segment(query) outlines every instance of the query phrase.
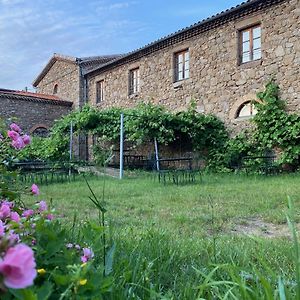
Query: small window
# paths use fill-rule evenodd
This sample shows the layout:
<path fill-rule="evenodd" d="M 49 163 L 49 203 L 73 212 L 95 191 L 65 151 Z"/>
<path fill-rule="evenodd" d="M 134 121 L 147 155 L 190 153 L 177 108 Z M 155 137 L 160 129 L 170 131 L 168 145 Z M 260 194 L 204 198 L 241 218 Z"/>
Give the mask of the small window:
<path fill-rule="evenodd" d="M 179 52 L 175 53 L 175 81 L 179 81 L 190 78 L 189 77 L 190 70 L 189 65 L 189 51 L 187 48 L 186 50 Z"/>
<path fill-rule="evenodd" d="M 261 25 L 257 25 L 241 31 L 240 34 L 240 63 L 245 63 L 261 59 Z"/>
<path fill-rule="evenodd" d="M 257 110 L 253 102 L 249 101 L 250 102 L 245 102 L 239 109 L 237 113 L 236 118 L 240 119 L 245 118 L 249 118 L 257 114 Z"/>
<path fill-rule="evenodd" d="M 137 68 L 129 71 L 129 95 L 137 94 L 139 92 L 140 86 L 140 81 L 139 68 Z"/>
<path fill-rule="evenodd" d="M 53 94 L 57 94 L 58 92 L 58 84 L 55 84 L 53 90 Z"/>
<path fill-rule="evenodd" d="M 97 82 L 96 83 L 96 103 L 99 103 L 103 101 L 104 99 L 104 80 L 102 80 Z"/>
<path fill-rule="evenodd" d="M 45 138 L 49 136 L 49 130 L 47 128 L 43 127 L 38 127 L 32 132 L 32 136 L 40 137 Z"/>

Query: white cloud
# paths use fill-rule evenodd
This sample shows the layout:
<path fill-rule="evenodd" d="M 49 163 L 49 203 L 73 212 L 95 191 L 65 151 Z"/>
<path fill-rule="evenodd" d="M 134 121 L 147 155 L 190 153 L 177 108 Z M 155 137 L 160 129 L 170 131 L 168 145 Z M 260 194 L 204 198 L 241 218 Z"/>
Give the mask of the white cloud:
<path fill-rule="evenodd" d="M 108 11 L 104 12 L 97 11 L 90 1 L 86 2 L 79 0 L 37 0 L 33 1 L 9 0 L 0 0 L 0 73 L 0 87 L 16 89 L 21 89 L 30 85 L 52 55 L 55 52 L 78 57 L 84 56 L 127 52 L 126 45 L 121 48 L 125 51 L 118 50 L 120 41 L 119 35 L 122 35 L 123 43 L 128 43 L 125 37 L 137 27 L 144 28 L 139 24 L 127 19 L 125 15 L 121 14 L 122 9 L 133 5 L 136 1 L 119 2 L 111 3 L 111 1 L 97 1 L 98 5 L 105 5 Z"/>

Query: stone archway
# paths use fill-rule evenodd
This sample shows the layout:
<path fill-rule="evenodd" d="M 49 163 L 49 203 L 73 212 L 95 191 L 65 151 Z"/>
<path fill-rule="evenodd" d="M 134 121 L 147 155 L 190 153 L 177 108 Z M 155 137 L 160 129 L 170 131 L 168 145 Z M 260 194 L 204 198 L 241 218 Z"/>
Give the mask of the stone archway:
<path fill-rule="evenodd" d="M 33 136 L 43 137 L 47 137 L 49 134 L 49 130 L 47 125 L 43 124 L 38 124 L 34 126 L 30 129 L 30 134 Z"/>

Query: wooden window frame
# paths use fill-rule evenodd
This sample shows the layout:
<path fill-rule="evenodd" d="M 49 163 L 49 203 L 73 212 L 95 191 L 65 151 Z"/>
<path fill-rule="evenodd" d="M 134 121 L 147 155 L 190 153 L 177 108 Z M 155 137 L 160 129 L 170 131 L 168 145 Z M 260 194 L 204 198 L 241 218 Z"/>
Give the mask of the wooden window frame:
<path fill-rule="evenodd" d="M 104 80 L 100 80 L 96 82 L 96 104 L 100 103 L 104 101 Z"/>
<path fill-rule="evenodd" d="M 189 48 L 187 48 L 185 49 L 174 53 L 174 82 L 177 82 L 188 79 L 190 78 L 190 53 Z M 183 55 L 183 60 L 182 73 L 182 79 L 179 79 L 179 63 L 178 63 L 180 54 L 181 55 Z M 188 62 L 189 62 L 189 66 L 187 69 L 186 66 L 186 55 L 188 52 L 189 57 Z M 188 72 L 188 77 L 186 74 L 187 70 Z"/>
<path fill-rule="evenodd" d="M 254 41 L 253 32 L 256 28 L 260 28 L 260 30 L 262 29 L 261 24 L 262 23 L 258 23 L 239 30 L 239 63 L 240 65 L 249 63 L 255 61 L 259 61 L 262 57 L 262 48 L 260 44 L 260 49 L 259 47 L 261 53 L 260 58 L 254 59 Z M 249 32 L 249 61 L 243 62 L 243 54 L 247 52 L 248 51 L 244 52 L 243 49 L 243 33 L 245 32 Z M 262 38 L 262 34 L 260 34 L 260 39 Z"/>
<path fill-rule="evenodd" d="M 140 71 L 139 67 L 135 67 L 137 68 L 130 69 L 129 72 L 129 95 L 135 95 L 139 93 L 140 91 Z"/>

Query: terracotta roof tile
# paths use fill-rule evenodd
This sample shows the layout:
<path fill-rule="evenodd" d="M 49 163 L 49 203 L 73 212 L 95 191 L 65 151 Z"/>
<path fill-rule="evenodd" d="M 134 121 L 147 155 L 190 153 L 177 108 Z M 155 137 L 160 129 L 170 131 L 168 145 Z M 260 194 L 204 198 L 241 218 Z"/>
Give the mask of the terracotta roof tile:
<path fill-rule="evenodd" d="M 33 101 L 42 102 L 52 102 L 53 104 L 60 105 L 64 105 L 71 106 L 72 102 L 64 100 L 54 95 L 43 94 L 16 90 L 2 89 L 0 87 L 0 97 L 5 97 L 23 100 Z"/>

